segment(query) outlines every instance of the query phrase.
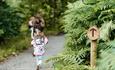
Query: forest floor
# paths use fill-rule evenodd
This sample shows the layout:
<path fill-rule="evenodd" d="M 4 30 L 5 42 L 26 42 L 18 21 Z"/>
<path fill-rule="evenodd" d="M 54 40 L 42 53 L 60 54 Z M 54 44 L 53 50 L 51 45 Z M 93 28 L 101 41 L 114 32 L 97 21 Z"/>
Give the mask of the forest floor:
<path fill-rule="evenodd" d="M 35 59 L 32 55 L 33 49 L 32 47 L 27 50 L 21 53 L 17 56 L 13 57 L 11 57 L 7 60 L 1 63 L 0 64 L 0 70 L 36 70 L 36 64 Z M 51 62 L 49 63 L 45 63 L 45 59 L 46 60 L 51 57 L 54 56 L 55 56 L 60 52 L 63 50 L 64 46 L 64 39 L 65 41 L 64 35 L 59 35 L 61 36 L 49 36 L 49 42 L 46 47 L 46 53 L 44 57 L 44 61 L 40 68 L 40 70 L 54 70 L 54 68 Z"/>

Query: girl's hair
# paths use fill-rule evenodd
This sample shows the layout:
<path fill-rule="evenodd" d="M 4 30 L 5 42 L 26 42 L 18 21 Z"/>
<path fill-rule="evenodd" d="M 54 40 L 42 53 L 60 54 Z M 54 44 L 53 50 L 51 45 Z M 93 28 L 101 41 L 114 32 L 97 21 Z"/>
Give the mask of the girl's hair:
<path fill-rule="evenodd" d="M 41 16 L 40 14 L 35 15 L 37 16 L 32 16 L 30 19 L 30 20 L 32 24 L 32 25 L 29 24 L 28 26 L 29 28 L 34 27 L 34 32 L 35 30 L 36 29 L 37 29 L 41 32 L 43 32 L 43 30 L 45 26 L 44 20 Z"/>
<path fill-rule="evenodd" d="M 38 29 L 42 32 L 44 28 L 45 24 L 43 18 L 40 16 L 34 16 L 34 19 L 32 20 L 33 22 L 33 27 Z"/>

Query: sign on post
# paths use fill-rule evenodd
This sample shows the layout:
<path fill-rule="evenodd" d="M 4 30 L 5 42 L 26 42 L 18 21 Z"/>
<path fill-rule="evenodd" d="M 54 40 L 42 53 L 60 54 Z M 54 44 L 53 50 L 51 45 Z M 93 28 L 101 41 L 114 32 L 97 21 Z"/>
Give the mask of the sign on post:
<path fill-rule="evenodd" d="M 87 33 L 88 38 L 91 40 L 91 44 L 90 57 L 90 64 L 92 69 L 94 69 L 96 66 L 96 60 L 97 54 L 96 53 L 97 49 L 96 44 L 97 44 L 97 40 L 99 37 L 100 33 L 99 29 L 95 26 L 94 26 L 90 28 L 89 29 Z"/>
<path fill-rule="evenodd" d="M 90 28 L 89 29 L 87 33 L 87 37 L 88 36 L 90 40 L 97 40 L 98 39 L 100 34 L 99 29 L 95 26 L 94 26 Z"/>

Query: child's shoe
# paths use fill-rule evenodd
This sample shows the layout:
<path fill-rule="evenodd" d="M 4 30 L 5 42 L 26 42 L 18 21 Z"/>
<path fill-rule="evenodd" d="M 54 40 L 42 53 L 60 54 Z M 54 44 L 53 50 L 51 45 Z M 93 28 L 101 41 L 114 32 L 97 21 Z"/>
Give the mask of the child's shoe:
<path fill-rule="evenodd" d="M 36 70 L 39 70 L 39 66 L 38 65 Z"/>

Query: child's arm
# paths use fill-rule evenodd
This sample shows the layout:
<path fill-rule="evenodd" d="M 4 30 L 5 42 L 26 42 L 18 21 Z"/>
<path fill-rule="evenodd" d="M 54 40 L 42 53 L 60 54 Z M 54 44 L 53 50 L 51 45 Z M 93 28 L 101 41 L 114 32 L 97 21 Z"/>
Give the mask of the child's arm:
<path fill-rule="evenodd" d="M 47 44 L 48 44 L 48 39 L 45 35 L 44 39 L 44 43 Z"/>
<path fill-rule="evenodd" d="M 31 31 L 31 38 L 34 39 L 34 28 L 32 26 Z"/>
<path fill-rule="evenodd" d="M 34 41 L 32 39 L 31 44 L 32 47 L 34 45 Z"/>

